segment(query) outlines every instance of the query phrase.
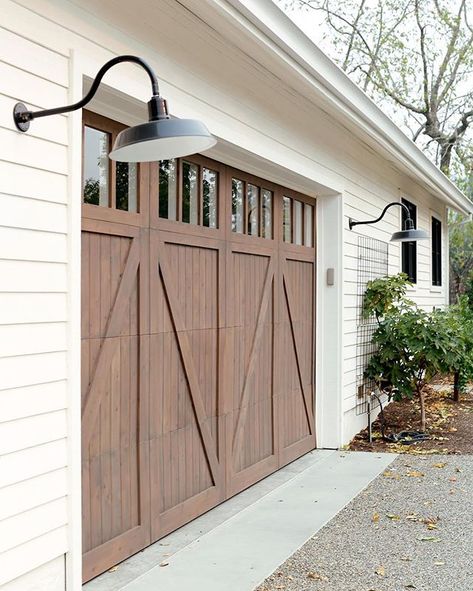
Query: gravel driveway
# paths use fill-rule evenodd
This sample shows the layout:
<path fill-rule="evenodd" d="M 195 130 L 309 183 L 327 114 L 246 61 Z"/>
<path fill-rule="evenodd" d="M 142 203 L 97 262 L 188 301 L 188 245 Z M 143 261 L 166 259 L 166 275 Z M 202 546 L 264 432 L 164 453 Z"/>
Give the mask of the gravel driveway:
<path fill-rule="evenodd" d="M 424 456 L 401 455 L 391 464 L 390 469 L 376 479 L 343 510 L 288 560 L 259 587 L 258 591 L 284 590 L 289 591 L 473 591 L 473 456 L 432 455 Z"/>

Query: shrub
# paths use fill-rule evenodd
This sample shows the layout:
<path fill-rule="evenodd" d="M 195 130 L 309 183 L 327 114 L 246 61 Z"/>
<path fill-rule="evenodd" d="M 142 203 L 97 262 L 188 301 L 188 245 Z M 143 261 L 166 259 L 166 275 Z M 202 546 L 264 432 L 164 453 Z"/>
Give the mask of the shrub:
<path fill-rule="evenodd" d="M 437 310 L 429 313 L 419 308 L 411 301 L 406 298 L 406 291 L 409 284 L 405 275 L 401 274 L 391 277 L 382 278 L 371 282 L 367 285 L 363 307 L 363 316 L 368 317 L 374 314 L 378 322 L 378 327 L 374 333 L 372 339 L 378 350 L 372 357 L 365 371 L 365 376 L 375 381 L 380 389 L 388 388 L 394 399 L 417 396 L 421 406 L 421 429 L 425 431 L 425 398 L 424 387 L 435 375 L 449 373 L 455 368 L 467 376 L 471 366 L 471 345 L 467 353 L 466 334 L 460 318 L 460 309 L 443 311 Z"/>

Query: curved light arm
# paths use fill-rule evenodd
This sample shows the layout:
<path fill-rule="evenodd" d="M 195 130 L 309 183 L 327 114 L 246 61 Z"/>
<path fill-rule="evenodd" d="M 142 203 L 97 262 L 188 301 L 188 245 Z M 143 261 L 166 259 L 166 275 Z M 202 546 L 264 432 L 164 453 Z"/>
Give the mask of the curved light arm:
<path fill-rule="evenodd" d="M 402 208 L 406 214 L 405 229 L 414 229 L 414 223 L 410 216 L 410 212 L 408 208 L 404 203 L 398 202 L 391 202 L 385 207 L 379 217 L 375 219 L 371 220 L 360 221 L 356 221 L 351 218 L 349 220 L 349 226 L 350 230 L 357 225 L 374 224 L 382 220 L 388 209 L 394 206 L 398 206 Z"/>
<path fill-rule="evenodd" d="M 141 66 L 147 73 L 150 79 L 152 88 L 152 98 L 148 105 L 150 120 L 168 118 L 167 110 L 165 101 L 159 97 L 159 88 L 157 78 L 152 68 L 148 65 L 146 61 L 139 57 L 131 55 L 124 55 L 113 58 L 104 64 L 97 74 L 88 93 L 79 101 L 71 105 L 37 111 L 29 111 L 23 103 L 16 103 L 13 113 L 16 126 L 20 131 L 28 131 L 30 121 L 36 118 L 59 114 L 77 110 L 85 106 L 95 95 L 104 75 L 109 69 L 117 64 L 124 62 L 131 62 Z"/>

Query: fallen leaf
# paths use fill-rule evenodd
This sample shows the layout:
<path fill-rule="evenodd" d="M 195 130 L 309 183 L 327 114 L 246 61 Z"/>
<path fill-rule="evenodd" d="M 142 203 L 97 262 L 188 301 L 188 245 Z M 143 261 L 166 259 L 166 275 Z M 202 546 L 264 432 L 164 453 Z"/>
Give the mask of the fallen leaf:
<path fill-rule="evenodd" d="M 169 565 L 169 563 L 167 562 L 163 562 L 158 565 L 161 567 L 165 567 Z"/>
<path fill-rule="evenodd" d="M 375 574 L 377 574 L 379 576 L 384 577 L 385 575 L 385 568 L 382 564 L 375 569 Z"/>
<path fill-rule="evenodd" d="M 400 479 L 400 475 L 392 471 L 388 470 L 383 473 L 383 477 L 395 479 Z"/>
<path fill-rule="evenodd" d="M 445 462 L 439 462 L 435 464 L 433 464 L 433 467 L 437 468 L 441 469 L 439 468 L 443 468 L 448 464 Z"/>
<path fill-rule="evenodd" d="M 461 473 L 462 471 L 463 470 L 457 467 L 455 469 L 456 474 L 457 473 Z"/>
<path fill-rule="evenodd" d="M 404 587 L 407 589 L 416 589 L 415 585 L 411 584 L 409 584 Z"/>
<path fill-rule="evenodd" d="M 424 477 L 425 475 L 425 474 L 419 471 L 415 470 L 408 472 L 407 476 L 408 475 L 410 477 Z"/>
<path fill-rule="evenodd" d="M 417 538 L 417 540 L 421 541 L 440 542 L 442 540 L 440 538 L 431 536 L 421 536 Z"/>
<path fill-rule="evenodd" d="M 110 573 L 117 571 L 119 567 L 117 564 L 116 566 L 114 566 L 107 571 Z"/>
<path fill-rule="evenodd" d="M 372 517 L 372 521 L 373 523 L 377 523 L 379 522 L 380 516 L 378 512 L 375 512 Z"/>
<path fill-rule="evenodd" d="M 398 521 L 400 520 L 400 516 L 395 514 L 386 514 L 386 517 L 393 521 Z"/>
<path fill-rule="evenodd" d="M 316 572 L 311 571 L 307 573 L 307 578 L 315 580 L 323 581 L 327 581 L 330 580 L 326 576 Z"/>

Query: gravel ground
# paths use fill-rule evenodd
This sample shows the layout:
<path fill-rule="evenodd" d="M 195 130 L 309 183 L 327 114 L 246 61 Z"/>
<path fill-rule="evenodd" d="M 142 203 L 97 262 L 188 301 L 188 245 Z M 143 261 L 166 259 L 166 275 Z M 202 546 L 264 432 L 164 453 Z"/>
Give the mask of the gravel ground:
<path fill-rule="evenodd" d="M 447 456 L 443 455 L 411 456 L 402 455 L 398 457 L 386 472 L 378 477 L 343 510 L 267 579 L 256 591 L 282 590 L 291 591 L 473 591 L 473 456 Z"/>

